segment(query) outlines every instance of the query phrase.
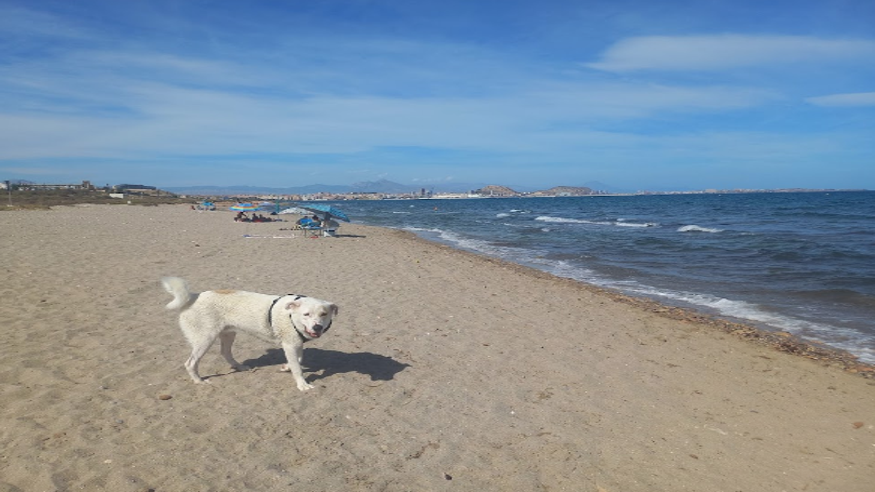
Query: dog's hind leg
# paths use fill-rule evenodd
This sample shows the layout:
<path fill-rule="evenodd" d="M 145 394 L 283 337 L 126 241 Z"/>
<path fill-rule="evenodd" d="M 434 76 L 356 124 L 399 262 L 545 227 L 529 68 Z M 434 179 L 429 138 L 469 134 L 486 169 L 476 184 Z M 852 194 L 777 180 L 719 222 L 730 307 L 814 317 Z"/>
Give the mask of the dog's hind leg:
<path fill-rule="evenodd" d="M 198 369 L 198 363 L 213 343 L 213 340 L 202 339 L 202 340 L 196 342 L 192 341 L 192 353 L 186 361 L 185 364 L 185 368 L 195 383 L 208 383 L 204 379 L 199 376 Z"/>
<path fill-rule="evenodd" d="M 237 333 L 233 331 L 224 331 L 219 335 L 221 344 L 221 354 L 230 365 L 233 368 L 238 371 L 247 371 L 250 369 L 248 366 L 241 364 L 235 360 L 232 354 L 232 347 Z"/>

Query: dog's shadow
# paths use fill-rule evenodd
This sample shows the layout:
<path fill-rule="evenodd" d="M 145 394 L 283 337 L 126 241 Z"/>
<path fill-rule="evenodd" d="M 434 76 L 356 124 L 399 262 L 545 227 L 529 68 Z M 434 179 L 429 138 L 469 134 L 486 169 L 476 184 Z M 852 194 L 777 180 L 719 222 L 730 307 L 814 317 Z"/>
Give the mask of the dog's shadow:
<path fill-rule="evenodd" d="M 314 348 L 307 348 L 304 352 L 302 365 L 305 373 L 311 373 L 305 376 L 308 382 L 313 382 L 336 374 L 354 372 L 369 376 L 372 381 L 385 381 L 392 380 L 396 374 L 411 366 L 409 364 L 401 363 L 390 357 L 368 352 L 350 353 Z M 241 363 L 253 368 L 286 364 L 286 359 L 283 349 L 268 349 L 267 353 L 257 358 L 247 360 Z"/>

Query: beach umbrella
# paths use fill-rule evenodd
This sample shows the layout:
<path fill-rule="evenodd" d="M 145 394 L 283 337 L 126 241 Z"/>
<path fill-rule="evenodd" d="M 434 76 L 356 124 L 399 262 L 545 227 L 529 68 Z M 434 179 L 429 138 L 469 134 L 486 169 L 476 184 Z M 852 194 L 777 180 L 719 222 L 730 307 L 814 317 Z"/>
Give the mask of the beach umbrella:
<path fill-rule="evenodd" d="M 254 211 L 259 210 L 260 206 L 255 204 L 249 203 L 239 203 L 230 207 L 230 210 L 235 211 Z"/>
<path fill-rule="evenodd" d="M 328 204 L 318 204 L 320 203 L 312 204 L 309 203 L 305 205 L 299 204 L 299 208 L 312 212 L 329 216 L 328 218 L 337 218 L 346 222 L 350 222 L 350 220 L 344 212 Z"/>

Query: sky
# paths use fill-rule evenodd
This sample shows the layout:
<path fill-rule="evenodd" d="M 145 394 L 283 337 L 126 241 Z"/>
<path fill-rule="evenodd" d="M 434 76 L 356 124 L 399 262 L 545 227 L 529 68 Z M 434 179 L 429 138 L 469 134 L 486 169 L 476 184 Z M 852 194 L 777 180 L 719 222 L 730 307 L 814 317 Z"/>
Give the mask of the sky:
<path fill-rule="evenodd" d="M 476 183 L 538 189 L 599 183 L 621 190 L 666 190 L 810 188 L 875 188 L 875 3 L 871 0 L 576 0 L 310 0 L 264 1 L 208 0 L 0 1 L 0 180 L 25 180 L 47 184 L 91 182 L 97 185 L 129 183 L 166 187 L 238 185 L 284 187 L 386 180 L 434 189 L 452 183 Z"/>

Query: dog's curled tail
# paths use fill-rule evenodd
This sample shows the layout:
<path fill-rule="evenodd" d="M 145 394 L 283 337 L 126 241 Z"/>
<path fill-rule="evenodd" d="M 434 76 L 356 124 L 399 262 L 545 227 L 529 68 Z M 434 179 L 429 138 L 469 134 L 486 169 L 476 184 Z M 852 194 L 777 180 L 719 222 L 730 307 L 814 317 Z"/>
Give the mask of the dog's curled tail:
<path fill-rule="evenodd" d="M 174 296 L 174 299 L 166 305 L 166 309 L 173 310 L 180 309 L 188 304 L 192 298 L 192 294 L 185 280 L 177 277 L 163 277 L 161 281 L 163 288 L 170 294 Z"/>

